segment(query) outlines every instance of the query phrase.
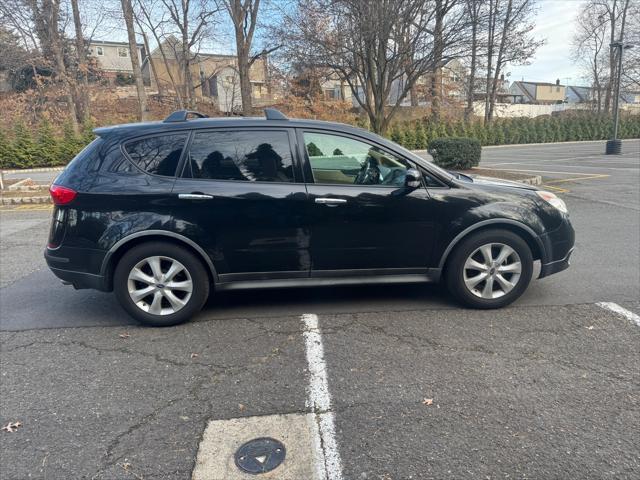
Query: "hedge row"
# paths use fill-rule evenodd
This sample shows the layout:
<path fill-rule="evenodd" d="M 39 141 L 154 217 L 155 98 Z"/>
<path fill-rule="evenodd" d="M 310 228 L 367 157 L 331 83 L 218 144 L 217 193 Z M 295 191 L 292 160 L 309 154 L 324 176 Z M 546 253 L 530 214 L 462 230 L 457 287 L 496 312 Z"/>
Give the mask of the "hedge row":
<path fill-rule="evenodd" d="M 410 149 L 426 149 L 433 139 L 465 137 L 478 140 L 481 145 L 491 145 L 590 140 L 603 140 L 610 137 L 612 121 L 610 117 L 590 114 L 577 114 L 553 117 L 498 119 L 486 126 L 479 122 L 445 121 L 437 123 L 426 120 L 420 120 L 395 124 L 387 135 L 394 141 Z M 50 123 L 45 120 L 35 129 L 31 129 L 21 122 L 16 122 L 12 130 L 7 132 L 0 129 L 0 169 L 44 167 L 65 165 L 88 143 L 94 138 L 93 125 L 89 124 L 84 125 L 79 135 L 74 134 L 70 124 L 64 124 L 60 132 L 55 131 Z M 623 115 L 620 120 L 619 138 L 640 138 L 640 115 Z"/>
<path fill-rule="evenodd" d="M 610 138 L 612 127 L 611 117 L 584 114 L 578 115 L 551 117 L 495 119 L 490 125 L 485 125 L 481 122 L 444 121 L 440 123 L 436 123 L 423 120 L 395 124 L 387 135 L 390 139 L 410 149 L 426 149 L 431 141 L 437 138 L 463 137 L 476 139 L 483 145 L 518 144 L 594 140 L 604 140 Z M 640 115 L 623 115 L 620 120 L 619 138 L 640 138 Z"/>
<path fill-rule="evenodd" d="M 80 134 L 75 134 L 71 125 L 65 122 L 60 132 L 56 132 L 48 121 L 43 120 L 36 129 L 29 128 L 22 122 L 16 122 L 11 132 L 7 132 L 0 129 L 0 169 L 64 166 L 87 144 L 94 139 L 93 125 L 88 123 L 82 126 Z"/>

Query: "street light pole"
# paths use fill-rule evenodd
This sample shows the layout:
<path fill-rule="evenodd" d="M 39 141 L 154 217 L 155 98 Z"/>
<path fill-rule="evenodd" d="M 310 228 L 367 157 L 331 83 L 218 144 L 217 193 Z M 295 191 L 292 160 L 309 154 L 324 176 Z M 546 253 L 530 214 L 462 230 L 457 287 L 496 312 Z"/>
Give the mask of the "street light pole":
<path fill-rule="evenodd" d="M 623 53 L 625 49 L 633 48 L 631 44 L 625 44 L 621 41 L 610 43 L 610 47 L 619 49 L 618 60 L 617 76 L 615 90 L 613 111 L 614 115 L 613 128 L 613 138 L 607 141 L 605 154 L 622 154 L 622 143 L 620 139 L 618 139 L 619 115 L 619 102 L 621 81 L 622 63 Z"/>

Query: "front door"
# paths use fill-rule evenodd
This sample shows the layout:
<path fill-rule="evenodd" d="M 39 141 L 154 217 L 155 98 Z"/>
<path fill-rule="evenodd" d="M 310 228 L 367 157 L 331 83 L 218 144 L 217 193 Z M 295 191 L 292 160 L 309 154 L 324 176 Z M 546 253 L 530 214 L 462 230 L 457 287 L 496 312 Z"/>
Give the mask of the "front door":
<path fill-rule="evenodd" d="M 304 145 L 305 172 L 308 182 L 311 234 L 312 276 L 349 274 L 349 275 L 425 273 L 438 227 L 434 224 L 433 206 L 426 188 L 409 189 L 404 186 L 406 170 L 414 166 L 408 160 L 362 138 L 319 131 L 307 130 L 298 132 L 298 142 Z"/>
<path fill-rule="evenodd" d="M 308 277 L 310 268 L 309 247 L 309 235 L 304 214 L 307 203 L 307 192 L 292 152 L 293 131 L 288 129 L 247 129 L 240 130 L 195 130 L 185 159 L 181 178 L 176 181 L 173 194 L 178 196 L 175 218 L 176 229 L 197 242 L 209 253 L 222 281 Z"/>

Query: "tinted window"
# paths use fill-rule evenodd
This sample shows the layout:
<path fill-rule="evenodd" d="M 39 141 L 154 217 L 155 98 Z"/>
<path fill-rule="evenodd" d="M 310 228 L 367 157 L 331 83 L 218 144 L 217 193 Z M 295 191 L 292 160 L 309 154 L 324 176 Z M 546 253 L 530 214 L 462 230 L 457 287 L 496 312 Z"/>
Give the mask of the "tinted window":
<path fill-rule="evenodd" d="M 292 157 L 290 147 L 288 133 L 284 131 L 210 131 L 196 133 L 192 142 L 189 153 L 189 161 L 184 175 L 194 178 L 224 180 L 274 182 L 294 182 Z"/>
<path fill-rule="evenodd" d="M 406 171 L 410 166 L 407 161 L 368 143 L 336 135 L 305 132 L 304 139 L 315 183 L 330 184 L 349 184 L 362 185 L 403 186 L 405 181 Z"/>
<path fill-rule="evenodd" d="M 129 142 L 125 144 L 125 149 L 130 159 L 140 168 L 148 173 L 165 176 L 174 176 L 186 140 L 187 134 L 183 133 L 181 134 L 175 134 L 149 137 Z"/>

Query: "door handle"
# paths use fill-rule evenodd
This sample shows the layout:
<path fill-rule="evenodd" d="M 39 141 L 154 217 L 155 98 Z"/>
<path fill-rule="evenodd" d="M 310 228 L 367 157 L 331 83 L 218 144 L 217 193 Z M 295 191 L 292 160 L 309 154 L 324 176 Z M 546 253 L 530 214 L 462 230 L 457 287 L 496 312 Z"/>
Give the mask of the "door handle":
<path fill-rule="evenodd" d="M 206 200 L 215 198 L 211 195 L 198 193 L 190 193 L 188 194 L 180 194 L 179 193 L 178 198 L 182 200 Z"/>
<path fill-rule="evenodd" d="M 347 199 L 335 198 L 316 198 L 314 203 L 322 204 L 330 206 L 334 206 L 347 203 Z"/>

